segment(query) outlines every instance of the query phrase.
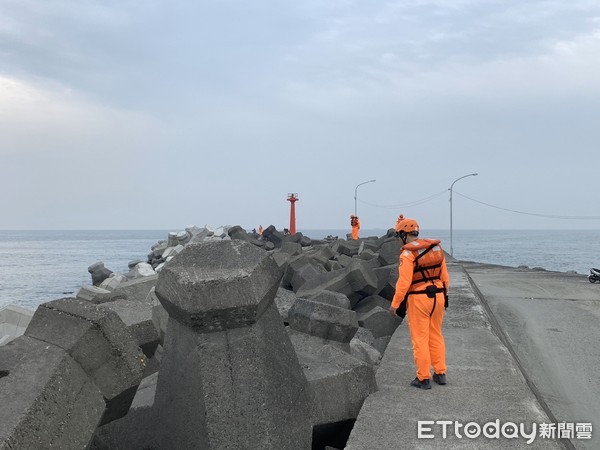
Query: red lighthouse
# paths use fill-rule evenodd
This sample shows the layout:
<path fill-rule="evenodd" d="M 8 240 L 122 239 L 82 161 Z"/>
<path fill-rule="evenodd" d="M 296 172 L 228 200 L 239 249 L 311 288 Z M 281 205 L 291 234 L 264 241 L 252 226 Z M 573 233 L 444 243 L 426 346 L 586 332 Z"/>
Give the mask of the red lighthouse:
<path fill-rule="evenodd" d="M 296 193 L 289 193 L 288 196 L 287 200 L 291 202 L 290 209 L 290 226 L 289 230 L 291 235 L 295 235 L 296 231 L 295 205 L 295 202 L 299 200 L 298 198 L 298 194 Z"/>

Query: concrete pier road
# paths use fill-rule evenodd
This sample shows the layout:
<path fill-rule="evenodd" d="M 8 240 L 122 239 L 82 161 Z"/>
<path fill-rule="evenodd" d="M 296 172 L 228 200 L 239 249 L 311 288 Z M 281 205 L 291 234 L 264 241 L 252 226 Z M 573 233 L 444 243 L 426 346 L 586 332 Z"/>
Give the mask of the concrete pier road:
<path fill-rule="evenodd" d="M 450 303 L 444 319 L 444 334 L 447 348 L 448 384 L 443 386 L 432 383 L 432 389 L 425 391 L 409 386 L 415 374 L 411 340 L 406 321 L 395 332 L 385 352 L 376 376 L 379 391 L 367 397 L 362 407 L 346 446 L 346 450 L 417 449 L 426 448 L 455 449 L 502 448 L 553 449 L 566 448 L 565 443 L 555 439 L 539 438 L 539 428 L 532 439 L 514 435 L 508 438 L 503 434 L 494 436 L 493 428 L 483 429 L 488 423 L 502 426 L 512 423 L 525 426 L 525 431 L 530 434 L 534 425 L 552 422 L 537 399 L 511 354 L 495 333 L 483 304 L 472 288 L 469 279 L 460 263 L 448 262 L 451 280 Z M 464 433 L 464 427 L 468 424 L 469 433 Z"/>
<path fill-rule="evenodd" d="M 550 411 L 556 422 L 579 423 L 593 423 L 592 440 L 571 440 L 576 448 L 600 449 L 600 285 L 588 283 L 587 276 L 556 272 L 538 271 L 475 263 L 462 263 L 464 268 L 480 293 L 505 336 L 507 345 L 533 386 L 533 390 Z"/>

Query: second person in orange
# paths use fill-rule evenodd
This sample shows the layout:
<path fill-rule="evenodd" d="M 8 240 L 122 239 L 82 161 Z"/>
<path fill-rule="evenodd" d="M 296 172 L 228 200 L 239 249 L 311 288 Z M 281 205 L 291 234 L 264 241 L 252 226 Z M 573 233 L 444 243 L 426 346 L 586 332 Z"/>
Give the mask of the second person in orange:
<path fill-rule="evenodd" d="M 359 236 L 360 225 L 360 221 L 357 215 L 351 214 L 350 218 L 351 220 L 352 234 L 352 238 L 353 240 L 357 240 Z"/>

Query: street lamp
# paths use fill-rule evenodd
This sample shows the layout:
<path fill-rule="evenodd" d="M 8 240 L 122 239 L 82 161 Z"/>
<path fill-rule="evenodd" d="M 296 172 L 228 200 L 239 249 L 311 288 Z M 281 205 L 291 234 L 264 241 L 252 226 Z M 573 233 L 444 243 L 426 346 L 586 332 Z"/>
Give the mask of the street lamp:
<path fill-rule="evenodd" d="M 449 189 L 450 191 L 450 255 L 453 256 L 453 236 L 452 215 L 452 193 L 453 185 L 458 181 L 464 178 L 471 176 L 476 176 L 479 174 L 475 173 L 465 175 L 453 181 Z"/>
<path fill-rule="evenodd" d="M 370 180 L 358 184 L 355 189 L 355 194 L 354 198 L 355 202 L 355 207 L 354 214 L 356 217 L 357 213 L 357 191 L 358 187 L 364 184 L 365 184 L 377 181 L 375 180 Z"/>

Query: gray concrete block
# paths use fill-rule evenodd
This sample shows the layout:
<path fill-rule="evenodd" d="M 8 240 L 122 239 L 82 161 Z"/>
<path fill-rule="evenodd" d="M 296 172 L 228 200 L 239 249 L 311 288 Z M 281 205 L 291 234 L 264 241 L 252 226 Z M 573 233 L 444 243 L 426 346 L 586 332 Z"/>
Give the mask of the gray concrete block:
<path fill-rule="evenodd" d="M 273 243 L 275 248 L 281 248 L 285 239 L 284 233 L 278 231 L 273 225 L 271 225 L 264 230 L 262 235 L 265 240 Z"/>
<path fill-rule="evenodd" d="M 373 341 L 372 346 L 376 349 L 383 355 L 390 341 L 391 336 L 382 336 L 377 338 L 376 338 L 374 342 Z"/>
<path fill-rule="evenodd" d="M 91 275 L 92 279 L 92 285 L 98 286 L 107 278 L 114 272 L 105 267 L 103 261 L 98 261 L 88 267 L 88 271 Z"/>
<path fill-rule="evenodd" d="M 395 294 L 395 287 L 399 276 L 398 271 L 398 263 L 390 266 L 384 266 L 390 268 L 388 277 L 383 286 L 378 292 L 377 294 L 391 302 Z M 378 278 L 378 285 L 380 285 L 379 278 L 384 276 L 383 274 L 377 273 L 377 269 L 374 269 L 374 273 L 376 273 Z"/>
<path fill-rule="evenodd" d="M 310 337 L 290 330 L 290 337 L 309 384 L 312 402 L 311 416 L 313 425 L 319 425 L 335 423 L 356 418 L 365 399 L 373 392 L 377 390 L 373 366 L 362 361 L 333 345 L 324 345 L 320 338 Z"/>
<path fill-rule="evenodd" d="M 352 257 L 347 255 L 341 254 L 339 254 L 335 256 L 335 260 L 341 265 L 339 266 L 345 267 L 349 266 L 352 262 Z"/>
<path fill-rule="evenodd" d="M 119 285 L 128 280 L 123 274 L 117 273 L 112 273 L 109 277 L 104 280 L 98 287 L 110 291 L 114 291 Z"/>
<path fill-rule="evenodd" d="M 200 228 L 195 225 L 190 225 L 186 227 L 185 230 L 190 236 L 190 238 L 196 235 L 200 232 L 201 232 L 201 228 Z"/>
<path fill-rule="evenodd" d="M 171 257 L 173 257 L 180 253 L 183 250 L 184 246 L 182 245 L 179 245 L 175 246 L 171 246 L 165 249 L 162 255 L 162 259 L 166 260 Z M 128 277 L 133 278 L 134 273 L 133 275 Z"/>
<path fill-rule="evenodd" d="M 300 243 L 302 247 L 308 247 L 312 245 L 313 243 L 313 242 L 310 237 L 302 236 L 299 243 Z"/>
<path fill-rule="evenodd" d="M 128 269 L 132 269 L 139 264 L 144 262 L 144 261 L 140 259 L 136 259 L 128 262 Z"/>
<path fill-rule="evenodd" d="M 22 335 L 23 335 L 33 316 L 34 312 L 17 305 L 8 305 L 0 309 L 0 346 L 4 345 Z"/>
<path fill-rule="evenodd" d="M 162 305 L 158 299 L 155 293 L 155 288 L 152 288 L 148 295 L 147 301 L 152 303 L 152 319 L 155 329 L 158 333 L 160 345 L 163 345 L 165 340 L 166 330 L 167 325 L 169 316 L 167 312 Z"/>
<path fill-rule="evenodd" d="M 169 247 L 175 247 L 179 245 L 186 245 L 192 237 L 191 234 L 184 230 L 185 231 L 173 232 L 168 233 L 168 240 L 167 242 Z"/>
<path fill-rule="evenodd" d="M 328 272 L 321 274 L 315 278 L 309 280 L 301 286 L 297 293 L 298 297 L 309 298 L 325 290 L 327 290 L 341 293 L 345 295 L 352 301 L 357 301 L 365 296 L 355 293 L 348 277 L 348 269 L 344 268 L 336 271 Z"/>
<path fill-rule="evenodd" d="M 368 251 L 372 254 L 374 254 L 378 253 L 380 246 L 380 245 L 377 239 L 372 239 L 368 238 L 366 239 L 361 241 L 359 247 L 358 251 L 358 255 L 360 256 L 364 253 L 362 252 Z"/>
<path fill-rule="evenodd" d="M 289 262 L 293 260 L 293 257 L 287 253 L 278 251 L 273 251 L 271 255 L 279 268 L 280 268 L 284 274 Z M 271 250 L 275 249 L 274 248 L 273 244 L 267 242 L 267 244 L 271 244 Z M 267 247 L 265 243 L 265 250 L 267 250 Z"/>
<path fill-rule="evenodd" d="M 297 449 L 310 447 L 311 434 L 306 381 L 273 300 L 282 275 L 277 265 L 268 253 L 244 241 L 233 240 L 190 245 L 161 272 L 156 290 L 157 296 L 170 315 L 155 397 L 155 406 L 160 426 L 156 427 L 161 448 L 266 448 Z"/>
<path fill-rule="evenodd" d="M 273 302 L 251 326 L 233 328 L 222 331 L 198 333 L 170 318 L 164 354 L 161 363 L 155 400 L 159 448 L 192 448 L 215 449 L 229 448 L 308 449 L 311 444 L 311 427 L 307 383 L 275 306 Z"/>
<path fill-rule="evenodd" d="M 368 364 L 375 365 L 379 364 L 382 358 L 382 354 L 372 346 L 357 338 L 353 338 L 350 343 L 350 354 L 356 358 Z"/>
<path fill-rule="evenodd" d="M 265 243 L 263 240 L 260 240 L 256 237 L 248 233 L 241 226 L 237 225 L 228 229 L 228 234 L 231 239 L 239 240 L 243 240 L 249 242 L 258 247 L 263 247 Z"/>
<path fill-rule="evenodd" d="M 15 305 L 11 304 L 0 308 L 0 324 L 10 324 L 19 327 L 24 327 L 26 328 L 32 317 L 34 312 L 25 308 Z"/>
<path fill-rule="evenodd" d="M 249 236 L 247 232 L 241 226 L 237 225 L 236 225 L 228 229 L 228 235 L 233 239 L 244 240 L 248 240 Z"/>
<path fill-rule="evenodd" d="M 119 299 L 124 299 L 133 301 L 144 302 L 146 299 L 150 290 L 158 283 L 158 274 L 142 277 L 122 282 L 112 291 L 112 295 L 109 301 L 113 301 Z"/>
<path fill-rule="evenodd" d="M 87 301 L 91 303 L 98 304 L 114 300 L 114 296 L 113 296 L 111 291 L 96 286 L 84 285 L 79 290 L 76 295 L 76 298 L 81 299 L 79 300 Z"/>
<path fill-rule="evenodd" d="M 206 227 L 199 228 L 195 227 L 197 229 L 191 230 L 186 230 L 191 233 L 192 236 L 188 244 L 200 242 L 203 242 L 205 238 L 212 234 Z"/>
<path fill-rule="evenodd" d="M 324 241 L 327 242 L 329 244 L 332 250 L 336 255 L 339 254 L 339 251 L 338 251 L 341 240 L 339 240 L 336 236 L 335 238 L 329 241 Z"/>
<path fill-rule="evenodd" d="M 162 240 L 152 246 L 151 249 L 155 257 L 161 257 L 166 249 L 168 248 L 168 243 L 166 240 Z"/>
<path fill-rule="evenodd" d="M 306 255 L 300 255 L 289 260 L 285 270 L 285 272 L 281 282 L 282 287 L 291 289 L 297 292 L 307 281 L 315 278 L 320 274 L 326 272 L 326 269 L 318 264 Z"/>
<path fill-rule="evenodd" d="M 368 263 L 358 260 L 354 260 L 348 267 L 348 279 L 354 293 L 358 294 L 359 298 L 350 298 L 353 307 L 360 299 L 373 294 L 377 291 L 377 278 L 372 269 L 369 268 Z"/>
<path fill-rule="evenodd" d="M 329 260 L 325 263 L 324 267 L 325 267 L 327 271 L 331 271 L 338 270 L 343 268 L 341 264 L 337 261 L 333 260 Z"/>
<path fill-rule="evenodd" d="M 288 318 L 291 329 L 322 338 L 344 343 L 349 343 L 356 332 L 358 328 L 356 313 L 351 310 L 309 300 L 298 298 L 297 300 L 289 311 Z"/>
<path fill-rule="evenodd" d="M 351 305 L 355 305 L 360 299 L 374 294 L 377 289 L 377 278 L 372 269 L 369 268 L 367 261 L 363 261 L 359 259 L 353 259 L 349 267 L 335 271 L 326 272 L 308 280 L 304 283 L 296 293 L 299 297 L 308 298 L 324 290 L 334 291 L 346 295 L 351 302 Z"/>
<path fill-rule="evenodd" d="M 89 450 L 120 450 L 143 449 L 160 449 L 156 436 L 155 429 L 157 423 L 153 409 L 158 373 L 154 373 L 142 379 L 127 415 L 117 420 L 97 428 L 94 434 Z"/>
<path fill-rule="evenodd" d="M 391 336 L 399 325 L 401 321 L 397 318 L 392 317 L 389 313 L 389 309 L 384 309 L 378 306 L 374 306 L 369 312 L 358 314 L 358 323 L 363 327 L 369 329 L 376 338 L 387 336 Z"/>
<path fill-rule="evenodd" d="M 358 255 L 358 258 L 365 260 L 373 260 L 377 261 L 378 259 L 378 254 L 368 249 L 363 251 Z"/>
<path fill-rule="evenodd" d="M 292 291 L 279 287 L 274 300 L 277 308 L 284 322 L 287 323 L 289 319 L 289 311 L 292 307 L 295 302 L 296 302 L 297 298 L 296 294 Z"/>
<path fill-rule="evenodd" d="M 350 301 L 346 295 L 336 292 L 324 290 L 316 294 L 309 297 L 308 300 L 331 305 L 334 306 L 345 309 L 350 309 Z"/>
<path fill-rule="evenodd" d="M 303 235 L 301 232 L 297 232 L 293 235 L 289 234 L 284 234 L 284 242 L 286 242 L 299 243 Z"/>
<path fill-rule="evenodd" d="M 66 298 L 39 305 L 24 335 L 58 346 L 65 350 L 80 366 L 101 391 L 106 403 L 106 410 L 102 419 L 103 424 L 126 414 L 142 376 L 146 360 L 137 344 L 116 313 L 98 305 L 72 298 Z"/>
<path fill-rule="evenodd" d="M 379 250 L 379 254 L 378 259 L 381 265 L 384 266 L 395 264 L 397 264 L 399 260 L 400 250 L 402 246 L 402 241 L 393 239 L 387 241 L 383 244 Z"/>
<path fill-rule="evenodd" d="M 362 314 L 366 313 L 370 311 L 375 307 L 379 307 L 385 309 L 386 311 L 390 309 L 391 303 L 390 301 L 378 295 L 373 295 L 360 300 L 353 309 L 358 313 Z"/>
<path fill-rule="evenodd" d="M 0 348 L 0 449 L 43 449 L 54 448 L 67 449 L 86 448 L 104 411 L 105 405 L 102 394 L 96 385 L 81 368 L 64 350 L 49 343 L 25 336 L 21 336 L 7 345 Z"/>
<path fill-rule="evenodd" d="M 337 252 L 344 255 L 351 257 L 357 255 L 358 255 L 359 249 L 361 244 L 361 240 L 339 240 L 338 243 Z"/>
<path fill-rule="evenodd" d="M 377 289 L 376 293 L 378 293 L 385 288 L 390 278 L 390 273 L 394 265 L 390 265 L 386 266 L 373 268 L 373 272 L 377 279 Z M 397 265 L 396 268 L 397 271 Z"/>
<path fill-rule="evenodd" d="M 353 257 L 353 259 L 355 259 L 359 260 L 361 264 L 368 268 L 370 270 L 374 271 L 374 270 L 382 267 L 380 261 L 379 263 L 378 258 L 364 259 L 359 256 Z"/>
<path fill-rule="evenodd" d="M 213 241 L 197 244 L 188 244 L 182 253 L 161 271 L 155 293 L 170 316 L 198 331 L 215 331 L 249 325 L 260 316 L 268 304 L 272 302 L 280 282 L 281 273 L 273 259 L 264 251 L 243 241 Z"/>
<path fill-rule="evenodd" d="M 225 240 L 229 238 L 228 234 L 227 233 L 230 226 L 223 226 L 215 227 L 217 228 L 207 226 L 207 229 L 213 233 L 209 236 L 218 239 Z"/>
<path fill-rule="evenodd" d="M 291 272 L 292 276 L 290 282 L 291 288 L 296 292 L 309 280 L 313 279 L 317 277 L 326 270 L 320 266 L 313 264 L 308 263 L 299 267 Z M 288 270 L 291 268 L 288 266 Z"/>
<path fill-rule="evenodd" d="M 146 357 L 148 358 L 152 357 L 156 348 L 160 341 L 159 333 L 154 325 L 152 314 L 153 305 L 150 299 L 143 302 L 128 300 L 119 300 L 112 302 L 103 303 L 102 306 L 115 312 L 121 319 Z"/>
<path fill-rule="evenodd" d="M 355 338 L 360 340 L 366 343 L 367 344 L 372 346 L 375 340 L 375 338 L 372 333 L 371 331 L 366 328 L 359 326 L 359 328 L 356 333 L 354 337 Z"/>
<path fill-rule="evenodd" d="M 321 247 L 315 248 L 311 251 L 307 251 L 306 255 L 317 262 L 321 265 L 325 267 L 328 262 L 333 258 L 336 257 L 336 253 L 333 250 L 329 245 L 322 245 Z"/>
<path fill-rule="evenodd" d="M 135 279 L 147 277 L 152 276 L 156 274 L 151 264 L 144 262 L 138 262 L 140 261 L 134 263 L 126 275 L 127 279 Z M 173 256 L 184 246 L 179 246 L 171 249 L 174 249 L 168 256 Z M 164 252 L 167 253 L 167 251 Z"/>
<path fill-rule="evenodd" d="M 281 252 L 289 254 L 291 256 L 297 256 L 302 254 L 302 248 L 300 244 L 301 243 L 299 243 L 284 241 L 281 247 Z"/>

